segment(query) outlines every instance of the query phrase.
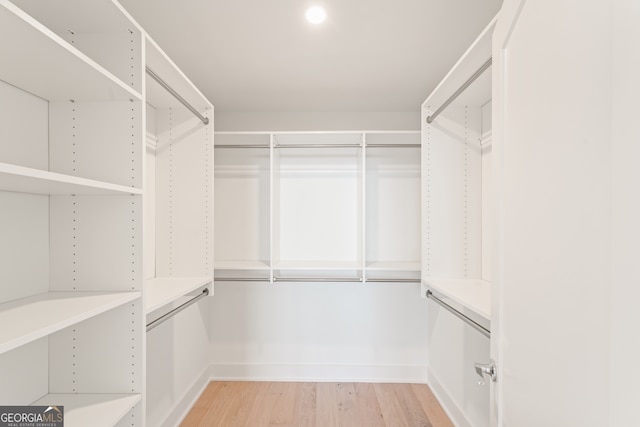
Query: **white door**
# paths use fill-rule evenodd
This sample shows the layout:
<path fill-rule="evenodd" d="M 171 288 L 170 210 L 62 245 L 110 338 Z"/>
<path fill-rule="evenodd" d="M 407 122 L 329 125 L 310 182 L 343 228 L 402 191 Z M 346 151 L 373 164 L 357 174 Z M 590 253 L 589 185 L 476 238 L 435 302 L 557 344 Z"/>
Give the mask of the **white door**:
<path fill-rule="evenodd" d="M 600 427 L 609 425 L 609 379 L 611 310 L 609 304 L 611 203 L 611 84 L 612 0 L 505 0 L 494 35 L 493 98 L 494 165 L 497 199 L 494 278 L 495 286 L 492 325 L 492 356 L 498 365 L 498 382 L 494 384 L 493 426 L 526 427 L 531 426 Z"/>

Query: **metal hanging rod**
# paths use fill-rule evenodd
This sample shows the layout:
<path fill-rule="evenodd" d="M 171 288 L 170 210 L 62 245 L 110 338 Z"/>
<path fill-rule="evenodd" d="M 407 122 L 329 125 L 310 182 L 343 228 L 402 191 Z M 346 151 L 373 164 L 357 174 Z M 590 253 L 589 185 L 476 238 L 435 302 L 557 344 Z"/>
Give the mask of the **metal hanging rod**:
<path fill-rule="evenodd" d="M 268 277 L 262 278 L 237 277 L 214 277 L 214 281 L 235 282 L 269 282 L 270 280 Z"/>
<path fill-rule="evenodd" d="M 187 108 L 202 121 L 205 125 L 209 124 L 209 118 L 204 116 L 188 102 L 180 95 L 167 83 L 160 77 L 148 66 L 145 66 L 146 73 L 152 78 L 161 86 L 166 90 L 181 103 Z"/>
<path fill-rule="evenodd" d="M 362 144 L 285 144 L 279 145 L 281 144 L 276 144 L 273 148 L 362 148 Z"/>
<path fill-rule="evenodd" d="M 422 144 L 381 144 L 371 144 L 367 143 L 365 147 L 380 148 L 420 148 Z"/>
<path fill-rule="evenodd" d="M 395 283 L 421 283 L 421 279 L 396 278 L 367 278 L 366 277 L 365 282 L 371 282 L 384 283 L 388 282 Z"/>
<path fill-rule="evenodd" d="M 345 277 L 290 277 L 273 277 L 273 282 L 363 282 L 363 278 Z"/>
<path fill-rule="evenodd" d="M 454 308 L 439 298 L 434 295 L 431 290 L 426 290 L 426 297 L 436 302 L 457 317 L 488 338 L 490 338 L 491 332 L 486 328 L 481 325 L 469 317 Z"/>
<path fill-rule="evenodd" d="M 221 144 L 219 145 L 214 145 L 214 148 L 265 148 L 270 148 L 270 146 L 268 145 L 239 145 L 225 144 Z"/>
<path fill-rule="evenodd" d="M 202 292 L 198 295 L 156 319 L 146 325 L 146 330 L 147 332 L 158 326 L 171 318 L 180 312 L 184 310 L 205 296 L 209 295 L 209 288 L 204 288 Z"/>
<path fill-rule="evenodd" d="M 466 81 L 431 115 L 427 117 L 426 122 L 430 124 L 442 111 L 446 108 L 462 93 L 481 75 L 492 65 L 492 57 L 490 57 L 470 78 Z"/>

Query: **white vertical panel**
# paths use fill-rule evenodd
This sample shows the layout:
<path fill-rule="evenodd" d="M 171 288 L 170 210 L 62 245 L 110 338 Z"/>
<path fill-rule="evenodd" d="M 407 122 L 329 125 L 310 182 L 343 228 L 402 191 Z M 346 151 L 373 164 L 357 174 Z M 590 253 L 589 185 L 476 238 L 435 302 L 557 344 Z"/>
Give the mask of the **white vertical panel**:
<path fill-rule="evenodd" d="M 609 425 L 610 338 L 611 222 L 611 87 L 613 80 L 611 72 L 611 2 L 584 2 L 576 0 L 539 0 L 535 1 L 505 1 L 502 16 L 510 19 L 496 26 L 496 51 L 494 55 L 502 75 L 492 103 L 498 103 L 494 132 L 500 132 L 493 145 L 500 185 L 496 196 L 501 206 L 500 252 L 494 279 L 499 278 L 501 296 L 499 382 L 501 389 L 502 425 L 523 427 L 545 425 L 597 427 Z M 543 371 L 532 368 L 547 359 Z"/>
<path fill-rule="evenodd" d="M 434 302 L 429 302 L 429 375 L 433 376 L 444 390 L 448 398 L 453 400 L 455 407 L 461 411 L 463 415 L 453 419 L 468 427 L 489 427 L 489 382 L 483 386 L 478 385 L 478 377 L 473 367 L 475 362 L 486 362 L 489 358 L 490 340 L 452 315 Z"/>
<path fill-rule="evenodd" d="M 48 103 L 43 100 L 6 83 L 0 81 L 0 136 L 0 162 L 12 164 L 44 170 L 48 170 Z"/>
<path fill-rule="evenodd" d="M 151 330 L 147 335 L 147 422 L 149 426 L 160 426 L 174 408 L 175 402 L 180 400 L 185 392 L 189 390 L 208 367 L 209 363 L 208 342 L 208 304 L 211 299 L 207 298 L 175 316 L 170 320 Z"/>
<path fill-rule="evenodd" d="M 0 302 L 5 302 L 48 291 L 49 287 L 49 197 L 45 196 L 6 192 L 0 192 Z"/>
<path fill-rule="evenodd" d="M 141 290 L 142 286 L 142 201 L 140 196 L 51 196 L 51 290 L 114 291 Z"/>
<path fill-rule="evenodd" d="M 366 206 L 366 251 L 368 263 L 382 261 L 416 262 L 420 260 L 420 221 L 420 191 L 421 185 L 419 148 L 382 148 L 368 147 L 367 151 Z"/>
<path fill-rule="evenodd" d="M 50 159 L 51 171 L 138 188 L 142 186 L 142 158 L 143 152 L 141 101 L 124 102 L 50 102 Z"/>
<path fill-rule="evenodd" d="M 640 169 L 637 162 L 640 157 L 640 128 L 637 123 L 638 99 L 640 95 L 640 49 L 638 45 L 640 38 L 640 3 L 634 0 L 622 0 L 614 3 L 613 40 L 613 150 L 612 168 L 613 172 L 612 215 L 612 267 L 611 312 L 612 316 L 611 333 L 611 350 L 610 413 L 608 426 L 625 426 L 640 425 L 640 414 L 636 405 L 640 400 L 640 365 L 640 347 L 637 334 L 640 323 L 640 311 L 636 306 L 640 298 L 640 274 L 637 245 L 640 240 L 640 201 L 638 197 L 638 184 L 640 180 Z"/>
<path fill-rule="evenodd" d="M 492 146 L 490 140 L 487 145 L 483 146 L 482 151 L 482 158 L 481 162 L 482 172 L 482 188 L 481 192 L 482 196 L 482 207 L 481 240 L 482 247 L 481 251 L 482 257 L 482 273 L 481 278 L 487 281 L 491 281 L 492 247 L 492 239 L 494 235 L 491 226 L 493 222 L 492 216 L 494 212 L 493 186 L 492 153 Z"/>
<path fill-rule="evenodd" d="M 211 276 L 213 271 L 213 186 L 212 179 L 213 165 L 212 128 L 210 124 L 206 126 L 189 112 L 182 109 L 157 110 L 156 119 L 156 128 L 159 141 L 156 157 L 156 179 L 157 197 L 156 201 L 157 223 L 157 275 L 162 276 Z"/>
<path fill-rule="evenodd" d="M 479 278 L 481 274 L 481 153 L 479 140 L 480 134 L 480 110 L 469 107 L 455 107 L 451 106 L 423 131 L 423 172 L 424 176 L 423 197 L 423 204 L 425 208 L 423 230 L 425 234 L 426 256 L 425 274 L 430 277 L 463 278 Z"/>
<path fill-rule="evenodd" d="M 214 185 L 216 197 L 215 218 L 215 251 L 217 260 L 239 260 L 268 262 L 270 246 L 269 236 L 270 218 L 269 212 L 270 160 L 269 148 L 250 149 L 246 148 L 230 149 L 217 149 Z"/>
<path fill-rule="evenodd" d="M 48 393 L 48 338 L 46 337 L 0 355 L 0 391 L 0 402 L 4 405 L 28 405 Z"/>
<path fill-rule="evenodd" d="M 50 336 L 50 358 L 49 387 L 51 393 L 141 393 L 144 366 L 143 361 L 143 329 L 142 300 L 139 299 L 131 303 L 87 320 Z"/>

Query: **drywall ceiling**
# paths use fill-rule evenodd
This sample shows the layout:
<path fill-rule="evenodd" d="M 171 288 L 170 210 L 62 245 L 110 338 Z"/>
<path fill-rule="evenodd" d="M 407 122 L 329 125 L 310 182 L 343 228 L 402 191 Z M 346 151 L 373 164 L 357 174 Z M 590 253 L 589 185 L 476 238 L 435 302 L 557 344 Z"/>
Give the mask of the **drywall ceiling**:
<path fill-rule="evenodd" d="M 503 0 L 294 0 L 120 0 L 120 2 L 221 112 L 386 112 L 417 111 L 430 92 L 498 11 Z M 323 25 L 313 26 L 304 20 L 305 9 L 312 4 L 323 4 L 329 16 Z"/>

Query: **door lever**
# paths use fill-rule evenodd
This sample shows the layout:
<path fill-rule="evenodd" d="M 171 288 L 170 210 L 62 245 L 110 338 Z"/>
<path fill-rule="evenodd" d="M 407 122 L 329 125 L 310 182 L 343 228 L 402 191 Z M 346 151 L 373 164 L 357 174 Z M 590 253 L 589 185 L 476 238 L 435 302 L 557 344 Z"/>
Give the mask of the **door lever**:
<path fill-rule="evenodd" d="M 495 363 L 492 359 L 490 362 L 486 364 L 478 363 L 474 363 L 476 373 L 479 376 L 478 385 L 483 386 L 485 385 L 484 374 L 488 375 L 494 383 L 497 379 L 497 371 Z"/>

